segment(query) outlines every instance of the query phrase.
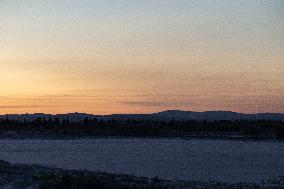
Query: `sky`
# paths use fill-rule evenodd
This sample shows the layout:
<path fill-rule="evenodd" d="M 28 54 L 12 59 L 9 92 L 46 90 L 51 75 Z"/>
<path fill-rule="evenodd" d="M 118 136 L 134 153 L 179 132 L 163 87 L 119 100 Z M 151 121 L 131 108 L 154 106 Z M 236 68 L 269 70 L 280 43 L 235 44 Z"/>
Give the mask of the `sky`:
<path fill-rule="evenodd" d="M 284 0 L 278 0 L 198 0 L 81 0 L 0 0 L 0 114 L 45 112 L 50 113 L 83 112 L 97 114 L 128 113 L 148 113 L 171 109 L 177 109 L 195 111 L 222 110 L 248 113 L 265 112 L 277 112 L 284 113 Z"/>

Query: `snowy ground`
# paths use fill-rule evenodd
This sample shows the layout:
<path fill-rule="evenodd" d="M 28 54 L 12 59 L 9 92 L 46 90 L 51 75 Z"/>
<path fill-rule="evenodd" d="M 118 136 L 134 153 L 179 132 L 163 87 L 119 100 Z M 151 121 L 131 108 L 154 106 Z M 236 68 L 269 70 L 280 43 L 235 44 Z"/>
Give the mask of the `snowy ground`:
<path fill-rule="evenodd" d="M 91 139 L 69 140 L 8 140 L 4 139 L 0 140 L 0 159 L 14 163 L 35 164 L 57 167 L 68 169 L 87 170 L 95 171 L 100 170 L 120 174 L 132 174 L 138 176 L 153 177 L 157 176 L 164 179 L 176 180 L 174 179 L 205 181 L 203 182 L 213 181 L 233 183 L 239 182 L 260 183 L 264 180 L 284 175 L 284 142 L 266 141 L 240 141 L 218 140 L 191 140 L 169 139 L 111 139 Z"/>

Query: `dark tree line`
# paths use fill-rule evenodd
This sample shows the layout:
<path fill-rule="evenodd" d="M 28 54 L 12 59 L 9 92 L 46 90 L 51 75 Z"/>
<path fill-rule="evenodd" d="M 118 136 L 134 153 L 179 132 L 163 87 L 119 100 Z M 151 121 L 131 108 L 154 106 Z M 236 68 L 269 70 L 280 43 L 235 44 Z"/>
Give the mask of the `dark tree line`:
<path fill-rule="evenodd" d="M 284 122 L 280 121 L 200 121 L 176 121 L 174 120 L 165 122 L 165 121 L 126 120 L 109 120 L 85 119 L 81 122 L 71 122 L 67 119 L 52 119 L 38 118 L 32 121 L 23 121 L 4 119 L 0 119 L 0 134 L 7 134 L 11 133 L 16 134 L 42 134 L 63 135 L 86 136 L 119 136 L 150 137 L 176 137 L 199 136 L 214 136 L 218 137 L 222 136 L 224 137 L 233 136 L 263 138 L 273 138 L 284 139 Z"/>

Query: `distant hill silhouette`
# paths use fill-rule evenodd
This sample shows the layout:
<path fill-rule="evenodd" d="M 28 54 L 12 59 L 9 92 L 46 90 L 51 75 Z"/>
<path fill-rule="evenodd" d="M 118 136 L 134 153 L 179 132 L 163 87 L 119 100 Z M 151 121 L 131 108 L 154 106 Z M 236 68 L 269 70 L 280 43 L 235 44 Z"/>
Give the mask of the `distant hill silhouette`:
<path fill-rule="evenodd" d="M 53 136 L 61 138 L 66 136 L 98 136 L 103 137 L 107 136 L 132 137 L 192 137 L 237 138 L 274 139 L 284 139 L 284 115 L 272 113 L 247 114 L 225 111 L 219 111 L 197 112 L 174 110 L 165 111 L 151 114 L 123 114 L 103 115 L 96 115 L 81 113 L 77 113 L 59 114 L 55 115 L 39 113 L 33 114 L 11 115 L 6 115 L 0 116 L 0 138 L 26 136 Z"/>
<path fill-rule="evenodd" d="M 82 113 L 78 113 L 54 114 L 56 115 L 50 114 L 39 113 L 31 114 L 14 114 L 0 115 L 0 119 L 5 119 L 7 118 L 11 120 L 33 120 L 37 118 L 41 118 L 50 119 L 48 118 L 56 119 L 54 118 L 63 119 L 67 119 L 72 122 L 78 122 L 82 121 L 86 118 L 92 119 L 95 118 L 99 120 L 109 120 L 113 119 L 128 120 L 126 119 L 135 120 L 153 120 L 162 121 L 177 120 L 184 121 L 188 120 L 201 121 L 205 120 L 209 121 L 228 120 L 232 121 L 239 120 L 247 120 L 252 121 L 261 120 L 284 121 L 284 114 L 278 113 L 267 113 L 247 114 L 228 111 L 214 111 L 196 112 L 192 111 L 172 110 L 168 110 L 164 111 L 151 114 L 121 114 L 101 115 L 97 115 Z"/>
<path fill-rule="evenodd" d="M 172 110 L 169 110 L 165 111 L 153 114 L 153 117 L 158 117 L 161 119 L 165 119 L 186 120 L 206 120 L 210 121 L 221 120 L 270 120 L 277 121 L 284 120 L 284 114 L 276 113 L 266 113 L 250 114 L 246 114 L 228 111 L 216 111 L 196 112 L 188 111 Z"/>

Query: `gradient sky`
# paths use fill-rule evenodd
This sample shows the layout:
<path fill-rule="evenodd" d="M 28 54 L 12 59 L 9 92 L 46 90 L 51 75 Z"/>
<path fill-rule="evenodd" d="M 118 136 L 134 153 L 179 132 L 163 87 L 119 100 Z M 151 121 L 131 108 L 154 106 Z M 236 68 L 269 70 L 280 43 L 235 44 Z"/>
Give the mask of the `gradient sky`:
<path fill-rule="evenodd" d="M 278 0 L 177 0 L 56 0 L 0 0 L 0 114 L 12 113 L 41 112 L 49 113 L 84 112 L 98 114 L 121 113 L 144 113 L 170 109 L 179 109 L 196 111 L 217 110 L 226 110 L 242 112 L 284 112 L 284 0 Z"/>

